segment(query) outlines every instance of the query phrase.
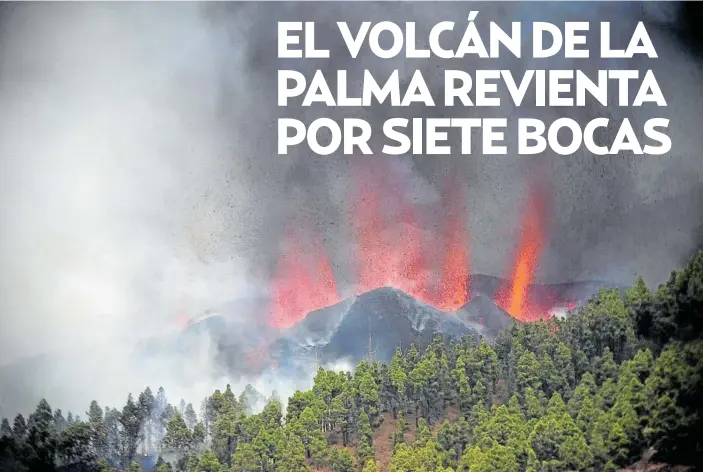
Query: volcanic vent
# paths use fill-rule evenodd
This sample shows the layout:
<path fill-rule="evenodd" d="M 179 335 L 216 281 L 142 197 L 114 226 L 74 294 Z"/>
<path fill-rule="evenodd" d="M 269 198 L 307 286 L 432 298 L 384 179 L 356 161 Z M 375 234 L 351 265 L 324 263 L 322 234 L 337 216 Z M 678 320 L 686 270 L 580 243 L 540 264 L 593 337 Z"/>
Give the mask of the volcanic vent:
<path fill-rule="evenodd" d="M 542 182 L 532 180 L 528 186 L 512 263 L 505 279 L 470 273 L 470 242 L 466 189 L 453 173 L 445 180 L 440 197 L 431 203 L 414 201 L 409 195 L 404 174 L 393 167 L 391 161 L 356 159 L 353 163 L 346 206 L 350 217 L 347 245 L 351 248 L 351 276 L 339 277 L 340 270 L 326 250 L 322 236 L 313 231 L 310 218 L 301 218 L 287 225 L 281 239 L 281 252 L 272 277 L 268 315 L 265 323 L 253 330 L 247 338 L 258 342 L 244 353 L 232 354 L 241 344 L 242 326 L 238 328 L 238 340 L 223 341 L 229 358 L 246 360 L 247 368 L 260 368 L 272 362 L 280 367 L 291 361 L 305 359 L 328 363 L 343 358 L 355 363 L 364 358 L 389 359 L 398 345 L 426 344 L 438 332 L 446 338 L 470 334 L 491 337 L 514 321 L 534 321 L 573 309 L 605 284 L 581 283 L 548 286 L 535 284 L 535 278 L 543 251 L 548 241 L 549 190 Z"/>
<path fill-rule="evenodd" d="M 341 287 L 345 293 L 363 294 L 384 287 L 394 288 L 441 312 L 455 312 L 469 303 L 474 293 L 470 267 L 470 237 L 468 227 L 465 188 L 452 172 L 445 182 L 439 203 L 430 204 L 414 202 L 408 195 L 403 174 L 396 171 L 387 160 L 371 161 L 360 159 L 354 161 L 346 204 L 351 218 L 349 244 L 353 249 L 353 280 Z M 330 258 L 315 233 L 288 227 L 272 285 L 272 302 L 268 320 L 271 325 L 282 329 L 291 327 L 312 312 L 340 302 L 340 290 Z M 547 239 L 547 216 L 550 210 L 549 192 L 541 182 L 533 181 L 529 187 L 520 225 L 521 231 L 507 279 L 498 289 L 482 293 L 512 317 L 521 321 L 533 321 L 549 315 L 553 307 L 569 304 L 555 293 L 546 295 L 546 288 L 533 293 L 534 279 Z"/>

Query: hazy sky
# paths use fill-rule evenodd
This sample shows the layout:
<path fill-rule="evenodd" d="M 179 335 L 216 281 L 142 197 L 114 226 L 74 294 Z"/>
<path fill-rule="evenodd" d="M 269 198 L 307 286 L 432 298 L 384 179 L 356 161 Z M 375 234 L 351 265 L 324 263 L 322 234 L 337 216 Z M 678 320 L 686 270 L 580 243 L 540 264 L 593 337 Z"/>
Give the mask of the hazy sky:
<path fill-rule="evenodd" d="M 285 216 L 303 207 L 312 214 L 331 252 L 336 271 L 345 272 L 345 204 L 342 196 L 348 184 L 349 158 L 275 155 L 275 69 L 275 22 L 284 19 L 351 21 L 385 19 L 418 21 L 420 27 L 466 14 L 467 6 L 454 4 L 314 4 L 95 3 L 5 4 L 0 6 L 0 180 L 0 363 L 69 346 L 79 346 L 76 369 L 82 356 L 113 360 L 128 351 L 132 339 L 174 328 L 179 314 L 195 315 L 231 299 L 264 291 Z M 597 278 L 628 282 L 637 272 L 658 283 L 699 244 L 701 222 L 703 82 L 700 66 L 667 31 L 653 23 L 650 30 L 661 59 L 650 63 L 634 62 L 630 67 L 654 69 L 667 99 L 674 148 L 670 156 L 546 156 L 538 162 L 552 181 L 554 196 L 551 237 L 539 276 L 546 281 Z M 472 232 L 472 268 L 477 272 L 501 276 L 510 261 L 526 180 L 537 160 L 509 156 L 485 158 L 476 156 L 441 159 L 416 157 L 402 160 L 413 196 L 433 198 L 440 176 L 457 171 L 468 184 L 467 210 Z M 636 20 L 667 19 L 653 6 L 646 15 L 641 7 L 600 3 L 571 5 L 501 3 L 480 6 L 481 18 L 563 21 L 567 18 L 616 19 L 623 29 L 633 28 Z M 325 68 L 410 69 L 401 61 L 378 63 L 365 56 L 353 64 L 340 55 Z M 647 111 L 616 109 L 612 116 L 642 120 Z M 381 123 L 389 110 L 372 110 L 365 119 Z M 526 61 L 500 65 L 515 70 L 528 68 Z M 343 45 L 330 37 L 333 53 Z M 308 70 L 320 64 L 298 64 Z M 417 66 L 432 69 L 432 61 Z"/>

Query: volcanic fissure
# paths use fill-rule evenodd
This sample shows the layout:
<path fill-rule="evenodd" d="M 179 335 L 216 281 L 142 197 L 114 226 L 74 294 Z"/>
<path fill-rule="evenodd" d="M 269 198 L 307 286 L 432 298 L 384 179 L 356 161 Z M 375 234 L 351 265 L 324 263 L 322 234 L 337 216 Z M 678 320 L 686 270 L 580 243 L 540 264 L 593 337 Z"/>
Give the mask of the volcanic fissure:
<path fill-rule="evenodd" d="M 471 300 L 470 242 L 464 184 L 453 174 L 446 180 L 438 207 L 432 213 L 440 219 L 431 237 L 423 230 L 416 206 L 407 195 L 404 178 L 381 161 L 370 164 L 361 162 L 355 165 L 348 198 L 351 211 L 355 273 L 354 293 L 360 294 L 382 287 L 391 287 L 402 291 L 443 312 L 455 312 Z M 304 231 L 292 225 L 285 232 L 280 256 L 272 283 L 271 306 L 268 321 L 272 327 L 287 328 L 301 321 L 310 312 L 333 305 L 341 300 L 339 288 L 329 256 L 313 231 Z M 494 294 L 494 302 L 518 321 L 532 321 L 551 316 L 552 310 L 559 302 L 556 297 L 545 295 L 535 298 L 532 288 L 547 238 L 546 220 L 550 207 L 548 193 L 539 182 L 530 182 L 525 203 L 515 252 L 504 283 Z"/>

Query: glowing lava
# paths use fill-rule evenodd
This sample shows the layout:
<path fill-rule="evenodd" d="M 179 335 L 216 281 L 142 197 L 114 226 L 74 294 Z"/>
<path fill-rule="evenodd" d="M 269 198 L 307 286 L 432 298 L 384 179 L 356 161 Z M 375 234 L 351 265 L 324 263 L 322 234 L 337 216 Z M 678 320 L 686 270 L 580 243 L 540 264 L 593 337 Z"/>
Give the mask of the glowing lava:
<path fill-rule="evenodd" d="M 361 293 L 385 286 L 397 288 L 421 300 L 426 299 L 428 278 L 423 250 L 422 236 L 414 209 L 406 197 L 400 181 L 391 177 L 391 169 L 384 164 L 366 165 L 357 162 L 352 200 L 352 221 L 356 238 L 357 292 Z"/>
<path fill-rule="evenodd" d="M 527 201 L 513 268 L 511 275 L 507 282 L 498 292 L 495 302 L 515 318 L 522 321 L 535 321 L 548 314 L 549 308 L 535 302 L 531 293 L 532 283 L 538 267 L 545 243 L 545 217 L 547 209 L 547 200 L 543 191 L 535 186 L 531 190 Z"/>
<path fill-rule="evenodd" d="M 470 264 L 468 248 L 469 244 L 467 226 L 463 204 L 465 197 L 463 186 L 457 181 L 456 177 L 452 177 L 446 186 L 442 200 L 442 207 L 445 211 L 441 226 L 441 234 L 439 240 L 441 254 L 439 276 L 436 281 L 431 304 L 443 311 L 453 311 L 458 309 L 470 300 L 469 284 L 470 270 Z"/>
<path fill-rule="evenodd" d="M 276 274 L 273 280 L 272 305 L 269 321 L 274 327 L 285 328 L 293 325 L 304 318 L 309 312 L 332 305 L 340 301 L 340 299 L 330 261 L 321 245 L 313 244 L 303 244 L 304 239 L 291 230 L 287 235 L 284 251 L 279 260 Z"/>
<path fill-rule="evenodd" d="M 442 311 L 454 311 L 469 301 L 468 281 L 469 269 L 468 237 L 464 215 L 464 190 L 456 181 L 452 181 L 445 189 L 439 213 L 442 219 L 440 236 L 427 241 L 415 209 L 407 197 L 402 177 L 396 173 L 387 164 L 375 162 L 374 165 L 356 163 L 352 215 L 356 236 L 357 291 L 362 292 L 385 286 L 399 289 Z"/>
<path fill-rule="evenodd" d="M 438 208 L 415 205 L 408 198 L 403 174 L 392 167 L 389 160 L 379 159 L 370 160 L 358 159 L 354 163 L 350 197 L 351 225 L 355 239 L 355 291 L 360 294 L 382 287 L 396 288 L 444 312 L 455 311 L 470 301 L 470 269 L 469 238 L 465 206 L 465 190 L 454 174 L 447 182 Z M 321 244 L 315 242 L 315 233 L 289 231 L 286 236 L 283 254 L 280 258 L 272 285 L 272 307 L 269 322 L 273 327 L 284 328 L 294 325 L 311 312 L 338 303 L 340 298 L 331 264 Z M 545 223 L 549 208 L 547 194 L 540 185 L 532 185 L 525 206 L 514 260 L 509 278 L 497 292 L 495 302 L 513 317 L 522 321 L 533 321 L 550 315 L 550 310 L 557 305 L 557 298 L 548 288 L 532 285 L 546 241 Z M 439 231 L 426 231 L 418 215 L 439 217 Z"/>

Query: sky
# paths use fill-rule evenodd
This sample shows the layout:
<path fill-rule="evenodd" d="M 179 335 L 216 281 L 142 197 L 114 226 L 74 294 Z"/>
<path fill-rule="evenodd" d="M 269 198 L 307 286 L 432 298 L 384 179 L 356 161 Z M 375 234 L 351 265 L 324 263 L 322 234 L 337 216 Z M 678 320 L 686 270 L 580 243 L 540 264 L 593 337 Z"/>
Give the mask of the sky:
<path fill-rule="evenodd" d="M 418 21 L 419 29 L 466 14 L 464 5 L 414 3 L 252 4 L 157 3 L 153 4 L 3 4 L 0 8 L 0 318 L 0 365 L 43 353 L 70 352 L 65 362 L 74 371 L 114 378 L 119 385 L 145 385 L 152 373 L 134 373 L 120 364 L 137 340 L 178 329 L 178 320 L 238 298 L 265 296 L 284 228 L 292 217 L 308 216 L 331 254 L 338 279 L 349 281 L 349 208 L 346 199 L 352 163 L 350 157 L 277 156 L 275 150 L 276 91 L 275 21 L 288 20 L 331 22 L 386 19 Z M 396 160 L 413 201 L 436 201 L 440 183 L 448 173 L 456 173 L 468 184 L 467 215 L 471 231 L 472 270 L 500 277 L 510 264 L 528 176 L 539 173 L 550 177 L 554 212 L 550 217 L 549 239 L 538 277 L 547 282 L 592 279 L 628 283 L 641 273 L 650 284 L 660 283 L 701 244 L 703 171 L 700 161 L 703 88 L 701 64 L 673 35 L 667 6 L 623 4 L 512 4 L 480 5 L 480 19 L 513 20 L 617 19 L 622 35 L 639 20 L 647 21 L 660 58 L 650 63 L 634 61 L 629 67 L 653 69 L 667 98 L 674 148 L 669 156 L 504 156 L 409 157 Z M 330 63 L 294 63 L 307 73 L 316 68 L 412 72 L 402 60 L 381 62 L 364 54 L 355 62 L 340 52 L 343 45 L 330 28 L 319 28 L 334 54 Z M 25 373 L 29 398 L 50 392 L 60 380 Z M 87 389 L 78 379 L 56 399 L 63 401 L 81 390 L 87 395 L 114 395 L 115 386 Z M 651 110 L 613 109 L 610 116 L 642 121 Z M 353 111 L 293 110 L 289 113 L 307 119 L 326 112 L 340 118 Z M 555 60 L 549 67 L 613 67 L 597 60 L 575 64 Z M 378 125 L 390 110 L 370 109 L 364 116 Z M 517 71 L 531 67 L 528 61 L 501 62 L 501 66 Z M 438 65 L 430 59 L 416 66 L 430 72 Z M 585 109 L 576 118 L 584 120 L 601 111 Z M 542 109 L 545 118 L 553 119 L 559 112 Z M 461 67 L 478 67 L 467 60 Z"/>

